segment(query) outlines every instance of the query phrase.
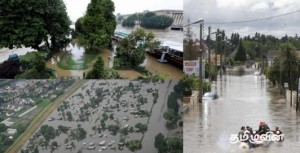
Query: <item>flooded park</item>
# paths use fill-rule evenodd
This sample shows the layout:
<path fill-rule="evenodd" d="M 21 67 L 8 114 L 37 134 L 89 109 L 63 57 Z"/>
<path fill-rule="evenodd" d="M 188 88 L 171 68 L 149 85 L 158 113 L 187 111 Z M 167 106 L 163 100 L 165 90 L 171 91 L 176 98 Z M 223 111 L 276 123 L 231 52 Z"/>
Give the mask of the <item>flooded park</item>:
<path fill-rule="evenodd" d="M 74 76 L 78 77 L 83 78 L 83 73 L 90 71 L 93 63 L 94 63 L 98 56 L 102 56 L 106 67 L 112 68 L 113 64 L 113 59 L 117 51 L 115 46 L 118 44 L 113 44 L 112 50 L 105 49 L 101 48 L 91 51 L 86 51 L 85 48 L 76 43 L 70 43 L 67 47 L 64 53 L 64 51 L 57 54 L 51 59 L 47 61 L 47 66 L 53 68 L 57 73 L 57 77 L 59 78 L 63 76 Z M 161 63 L 154 57 L 150 55 L 146 54 L 146 59 L 142 65 L 149 71 L 153 73 L 157 73 L 166 74 L 168 79 L 179 79 L 183 77 L 183 73 L 181 69 L 177 67 L 167 63 Z M 144 29 L 148 32 L 153 32 L 159 41 L 168 41 L 170 40 L 178 43 L 182 42 L 183 33 L 180 31 L 174 31 L 169 29 L 162 30 Z M 119 70 L 120 77 L 131 79 L 135 79 L 143 75 L 135 70 Z M 63 68 L 63 66 L 58 66 L 58 64 L 62 59 L 62 57 L 67 57 L 63 55 L 68 55 L 75 63 L 75 67 L 69 68 Z M 118 25 L 116 30 L 124 32 L 129 33 L 133 32 L 136 28 L 128 28 Z"/>
<path fill-rule="evenodd" d="M 57 53 L 50 59 L 46 63 L 47 67 L 51 68 L 55 70 L 58 78 L 65 77 L 76 77 L 83 78 L 84 73 L 86 73 L 91 70 L 94 62 L 96 61 L 97 57 L 102 56 L 103 59 L 107 68 L 111 68 L 113 64 L 113 58 L 116 53 L 115 46 L 112 47 L 112 50 L 101 48 L 97 48 L 89 50 L 75 42 L 77 40 L 73 40 L 67 47 L 58 53 Z M 179 79 L 183 77 L 183 70 L 171 64 L 167 63 L 159 63 L 158 59 L 146 53 L 146 59 L 142 65 L 140 66 L 144 66 L 149 72 L 165 74 L 167 77 L 167 79 Z M 171 41 L 179 43 L 182 43 L 183 35 L 183 31 L 176 31 L 168 29 L 162 30 L 148 29 L 144 29 L 148 32 L 153 32 L 158 40 L 162 42 L 165 41 Z M 34 51 L 34 49 L 28 48 L 11 49 L 2 48 L 0 51 L 0 63 L 8 59 L 9 55 L 13 54 L 24 55 L 28 52 Z M 121 77 L 129 79 L 135 79 L 143 75 L 135 70 L 118 70 Z M 129 33 L 133 32 L 136 28 L 132 28 L 122 27 L 121 25 L 117 25 L 116 31 L 120 31 L 124 32 Z"/>
<path fill-rule="evenodd" d="M 184 115 L 184 153 L 204 152 L 214 152 L 218 153 L 229 152 L 273 153 L 290 152 L 299 152 L 300 132 L 300 114 L 296 112 L 295 108 L 291 107 L 279 93 L 278 89 L 270 86 L 265 76 L 254 76 L 252 71 L 243 75 L 237 75 L 233 73 L 228 73 L 220 77 L 219 75 L 217 82 L 213 82 L 212 91 L 216 91 L 220 98 L 216 100 L 208 101 L 204 101 L 200 104 L 197 103 L 188 113 Z M 270 146 L 253 148 L 248 150 L 243 150 L 239 148 L 239 144 L 233 144 L 229 143 L 232 134 L 238 134 L 242 126 L 249 126 L 253 128 L 253 130 L 257 130 L 261 121 L 267 123 L 271 130 L 275 130 L 275 127 L 279 127 L 284 135 L 284 142 L 274 142 L 269 145 Z"/>
<path fill-rule="evenodd" d="M 173 80 L 157 81 L 149 81 L 143 80 L 139 81 L 111 80 L 90 80 L 81 87 L 63 102 L 47 119 L 24 146 L 20 152 L 26 152 L 36 148 L 41 152 L 52 152 L 56 153 L 77 152 L 114 152 L 118 153 L 125 152 L 148 152 L 155 153 L 157 151 L 154 145 L 155 136 L 160 133 L 166 136 L 170 136 L 176 134 L 182 134 L 182 126 L 171 130 L 166 127 L 166 121 L 162 114 L 168 110 L 167 102 L 169 94 L 172 92 L 174 87 L 178 82 Z M 131 142 L 141 144 L 141 148 L 131 148 L 127 146 Z M 54 130 L 51 135 L 45 133 L 45 131 L 50 131 Z"/>

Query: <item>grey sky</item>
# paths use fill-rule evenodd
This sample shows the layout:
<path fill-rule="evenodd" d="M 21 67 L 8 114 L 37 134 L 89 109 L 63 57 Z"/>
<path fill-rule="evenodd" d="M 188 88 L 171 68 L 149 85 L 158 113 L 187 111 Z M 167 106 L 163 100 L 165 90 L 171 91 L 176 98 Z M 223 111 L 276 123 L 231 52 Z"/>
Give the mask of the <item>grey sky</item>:
<path fill-rule="evenodd" d="M 256 19 L 264 18 L 278 15 L 295 11 L 300 9 L 300 0 L 184 0 L 184 21 L 187 22 L 188 17 L 192 22 L 201 18 L 205 20 L 205 22 L 221 22 L 240 21 Z M 291 15 L 285 16 L 263 21 L 249 23 L 237 24 L 224 24 L 220 25 L 214 24 L 210 24 L 214 32 L 217 28 L 224 29 L 227 35 L 233 32 L 238 32 L 242 35 L 253 35 L 257 32 L 274 35 L 278 37 L 281 37 L 286 34 L 290 36 L 295 36 L 296 33 L 300 31 L 300 12 Z M 210 25 L 205 23 L 205 30 Z M 204 33 L 207 34 L 207 29 Z"/>
<path fill-rule="evenodd" d="M 182 10 L 183 8 L 183 0 L 112 0 L 115 4 L 115 14 L 118 13 L 125 14 L 129 14 L 137 12 L 141 12 L 145 10 L 150 10 L 171 9 Z M 89 4 L 90 0 L 64 0 L 65 3 L 67 7 L 68 14 L 72 21 L 76 21 L 79 17 L 83 16 L 88 4 Z"/>

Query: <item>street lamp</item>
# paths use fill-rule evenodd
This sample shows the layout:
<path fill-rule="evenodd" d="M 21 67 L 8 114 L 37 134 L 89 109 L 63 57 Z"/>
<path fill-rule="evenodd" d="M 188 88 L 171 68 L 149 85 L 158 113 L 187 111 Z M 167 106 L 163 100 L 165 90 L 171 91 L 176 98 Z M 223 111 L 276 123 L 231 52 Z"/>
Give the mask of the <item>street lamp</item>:
<path fill-rule="evenodd" d="M 199 90 L 198 88 L 199 92 L 198 101 L 200 103 L 202 103 L 202 97 L 203 93 L 202 86 L 202 51 L 203 53 L 202 46 L 202 33 L 204 21 L 203 19 L 200 19 L 187 25 L 184 27 L 196 24 L 198 24 L 199 22 L 200 26 L 200 37 L 199 42 L 200 40 L 199 45 L 200 56 L 199 61 Z"/>

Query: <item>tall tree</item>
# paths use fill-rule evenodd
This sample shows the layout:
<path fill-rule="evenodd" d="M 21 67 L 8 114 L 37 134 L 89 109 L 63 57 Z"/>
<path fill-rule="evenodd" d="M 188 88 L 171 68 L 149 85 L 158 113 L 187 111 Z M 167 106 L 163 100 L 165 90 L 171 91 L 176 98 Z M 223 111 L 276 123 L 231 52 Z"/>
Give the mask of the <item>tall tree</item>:
<path fill-rule="evenodd" d="M 39 50 L 39 46 L 42 42 L 46 42 L 48 47 L 55 50 L 67 43 L 66 37 L 70 32 L 70 27 L 69 27 L 71 23 L 67 14 L 65 5 L 63 0 L 37 0 L 20 0 L 14 1 L 0 0 L 0 43 L 2 47 L 7 47 L 11 49 L 15 47 L 19 48 L 23 46 L 27 47 L 31 47 L 35 49 Z M 51 40 L 51 44 L 48 43 L 49 38 Z"/>
<path fill-rule="evenodd" d="M 112 37 L 116 28 L 116 23 L 115 16 L 113 13 L 115 10 L 114 3 L 110 0 L 91 0 L 87 8 L 86 14 L 83 18 L 79 18 L 76 24 L 76 29 L 77 33 L 81 42 L 89 47 L 91 47 L 96 46 L 105 48 L 109 47 L 111 41 L 111 37 Z M 79 29 L 78 27 L 79 25 L 80 27 Z"/>
<path fill-rule="evenodd" d="M 236 52 L 235 59 L 236 61 L 240 61 L 243 62 L 247 60 L 246 55 L 246 54 L 243 44 L 242 39 L 241 39 L 239 44 L 237 54 Z"/>
<path fill-rule="evenodd" d="M 105 79 L 106 77 L 104 62 L 101 56 L 97 58 L 97 60 L 93 67 L 92 71 L 91 71 L 88 73 L 86 78 L 89 79 Z"/>

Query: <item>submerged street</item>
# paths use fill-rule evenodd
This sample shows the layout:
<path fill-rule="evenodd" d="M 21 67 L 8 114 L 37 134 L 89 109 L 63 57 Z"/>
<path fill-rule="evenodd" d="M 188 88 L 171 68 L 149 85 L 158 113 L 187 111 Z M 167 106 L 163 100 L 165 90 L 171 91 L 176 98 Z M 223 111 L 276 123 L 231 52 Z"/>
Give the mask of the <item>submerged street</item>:
<path fill-rule="evenodd" d="M 296 112 L 295 108 L 291 108 L 289 104 L 284 100 L 283 96 L 279 95 L 277 88 L 273 88 L 269 86 L 265 76 L 254 76 L 252 72 L 247 75 L 239 76 L 231 74 L 223 75 L 221 82 L 219 76 L 218 79 L 217 86 L 213 85 L 212 87 L 212 91 L 218 91 L 219 99 L 212 101 L 205 101 L 201 104 L 196 104 L 184 117 L 184 153 L 204 153 L 209 152 L 213 153 L 238 152 L 250 152 L 261 153 L 270 152 L 274 153 L 289 152 L 299 152 L 300 132 L 300 114 Z M 249 126 L 253 128 L 253 130 L 257 130 L 260 121 L 265 121 L 269 126 L 271 130 L 274 130 L 277 125 L 280 128 L 284 135 L 285 141 L 281 143 L 274 142 L 267 147 L 260 147 L 248 150 L 241 150 L 237 144 L 229 144 L 231 134 L 237 134 L 242 126 Z"/>

